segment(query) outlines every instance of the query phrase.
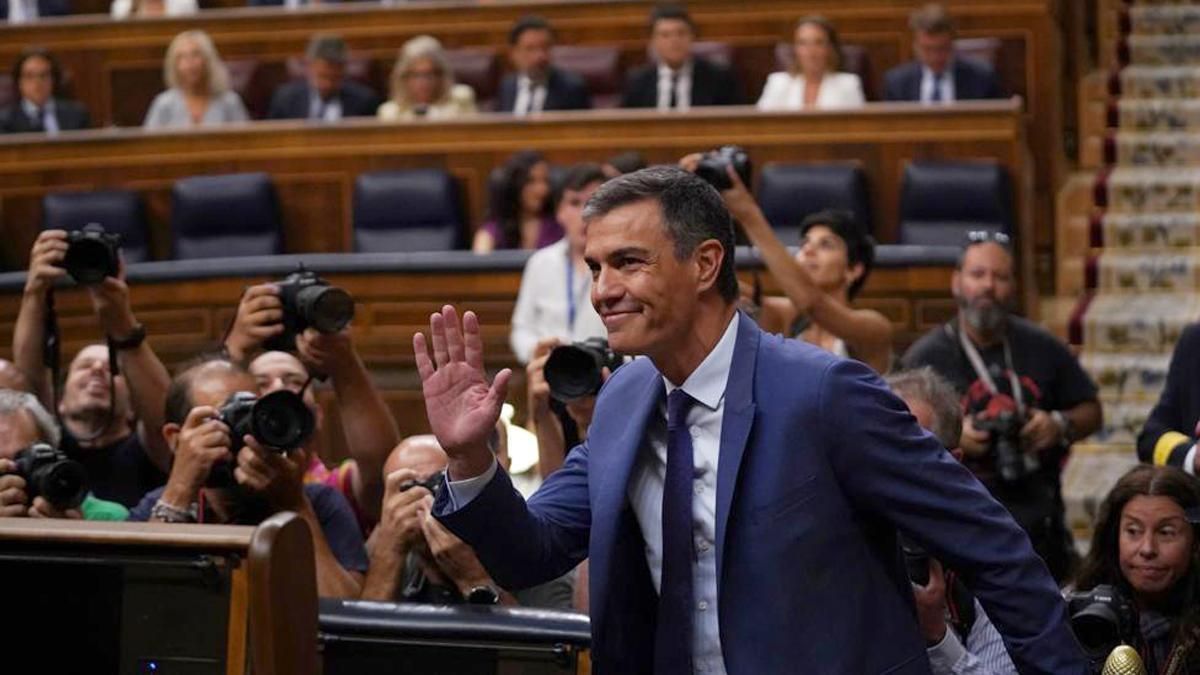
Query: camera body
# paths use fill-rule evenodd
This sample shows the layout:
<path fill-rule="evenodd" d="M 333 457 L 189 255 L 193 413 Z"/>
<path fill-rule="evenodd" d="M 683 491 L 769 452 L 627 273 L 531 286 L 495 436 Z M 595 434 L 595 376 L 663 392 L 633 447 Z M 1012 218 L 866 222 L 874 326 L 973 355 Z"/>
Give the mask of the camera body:
<path fill-rule="evenodd" d="M 295 349 L 295 337 L 311 326 L 322 333 L 331 334 L 340 331 L 353 319 L 355 311 L 354 300 L 348 292 L 330 284 L 315 273 L 302 268 L 276 283 L 283 308 L 283 318 L 284 332 L 266 342 L 265 347 L 270 350 L 291 351 Z"/>
<path fill-rule="evenodd" d="M 416 487 L 423 487 L 431 492 L 435 500 L 440 494 L 445 483 L 445 478 L 446 472 L 443 470 L 434 473 L 424 480 L 409 480 L 402 483 L 398 486 L 399 491 L 403 492 Z"/>
<path fill-rule="evenodd" d="M 16 472 L 25 479 L 27 496 L 31 502 L 35 497 L 40 496 L 56 508 L 62 510 L 76 508 L 81 504 L 87 493 L 86 473 L 82 464 L 68 458 L 65 453 L 45 443 L 36 443 L 16 454 L 15 458 Z"/>
<path fill-rule="evenodd" d="M 923 587 L 928 586 L 930 579 L 930 556 L 924 548 L 901 535 L 899 541 L 903 555 L 907 574 L 912 583 Z"/>
<path fill-rule="evenodd" d="M 1136 610 L 1131 600 L 1117 588 L 1103 583 L 1090 590 L 1070 593 L 1067 598 L 1068 613 L 1072 630 L 1089 657 L 1095 659 L 1103 659 L 1119 644 L 1132 644 L 1138 636 L 1139 622 Z"/>
<path fill-rule="evenodd" d="M 553 349 L 544 367 L 544 373 L 552 398 L 564 403 L 597 394 L 603 383 L 602 369 L 607 368 L 613 372 L 624 363 L 623 357 L 612 351 L 605 338 L 595 337 L 568 345 L 561 345 Z"/>
<path fill-rule="evenodd" d="M 748 189 L 751 185 L 752 171 L 752 164 L 748 154 L 744 148 L 734 145 L 726 145 L 705 153 L 695 170 L 695 175 L 703 179 L 719 191 L 727 190 L 733 187 L 732 183 L 727 173 L 727 167 L 732 166 L 744 184 Z"/>
<path fill-rule="evenodd" d="M 119 271 L 119 252 L 122 241 L 121 235 L 106 232 L 100 224 L 90 223 L 80 230 L 67 232 L 68 247 L 62 265 L 67 272 L 78 284 L 85 285 L 99 284 L 107 277 L 116 277 Z"/>
<path fill-rule="evenodd" d="M 315 418 L 301 396 L 289 390 L 279 390 L 266 395 L 261 398 L 250 392 L 236 392 L 229 397 L 219 410 L 219 419 L 229 427 L 231 438 L 230 448 L 240 448 L 242 437 L 248 434 L 265 447 L 285 453 L 300 447 L 311 438 L 315 427 Z"/>
<path fill-rule="evenodd" d="M 975 429 L 990 432 L 990 450 L 992 454 L 996 473 L 1004 483 L 1016 483 L 1021 481 L 1040 467 L 1036 457 L 1022 451 L 1021 445 L 1020 432 L 1026 420 L 1014 410 L 1004 410 L 989 414 L 978 414 L 972 419 Z"/>

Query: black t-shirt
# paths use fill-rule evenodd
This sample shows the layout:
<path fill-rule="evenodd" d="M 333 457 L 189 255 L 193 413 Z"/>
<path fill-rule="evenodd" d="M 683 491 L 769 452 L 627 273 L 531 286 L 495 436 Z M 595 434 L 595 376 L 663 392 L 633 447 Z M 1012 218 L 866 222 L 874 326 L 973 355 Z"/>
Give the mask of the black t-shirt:
<path fill-rule="evenodd" d="M 117 502 L 129 508 L 136 506 L 144 494 L 166 483 L 166 475 L 157 468 L 149 458 L 138 434 L 135 432 L 107 446 L 90 448 L 82 448 L 74 437 L 64 429 L 61 448 L 69 457 L 83 464 L 87 475 L 89 491 L 97 498 Z"/>

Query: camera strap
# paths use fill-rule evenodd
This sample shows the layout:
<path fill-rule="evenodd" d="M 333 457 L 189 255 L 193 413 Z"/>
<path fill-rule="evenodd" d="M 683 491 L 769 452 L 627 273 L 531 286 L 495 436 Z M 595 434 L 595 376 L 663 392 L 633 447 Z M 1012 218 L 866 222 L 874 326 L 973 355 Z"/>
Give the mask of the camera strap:
<path fill-rule="evenodd" d="M 957 333 L 959 341 L 964 353 L 978 377 L 985 385 L 992 394 L 998 394 L 999 391 L 993 378 L 977 349 L 966 335 L 964 331 L 960 328 L 951 332 Z M 1019 378 L 1015 371 L 1009 342 L 1005 336 L 1002 341 L 1006 367 L 1013 398 L 1017 407 L 1017 413 L 1021 418 L 1025 418 L 1026 412 L 1022 389 Z"/>
<path fill-rule="evenodd" d="M 568 245 L 566 255 L 566 285 L 567 307 L 567 318 L 566 335 L 572 336 L 578 307 L 581 303 L 575 288 L 574 280 L 575 274 L 575 270 L 574 261 L 571 255 L 570 248 Z M 581 284 L 580 291 L 586 290 L 587 284 Z"/>
<path fill-rule="evenodd" d="M 43 343 L 42 358 L 44 367 L 50 371 L 51 376 L 50 389 L 51 399 L 50 404 L 54 415 L 58 417 L 59 399 L 60 391 L 59 384 L 61 357 L 60 336 L 57 318 L 54 290 L 52 288 L 46 292 L 43 331 Z"/>

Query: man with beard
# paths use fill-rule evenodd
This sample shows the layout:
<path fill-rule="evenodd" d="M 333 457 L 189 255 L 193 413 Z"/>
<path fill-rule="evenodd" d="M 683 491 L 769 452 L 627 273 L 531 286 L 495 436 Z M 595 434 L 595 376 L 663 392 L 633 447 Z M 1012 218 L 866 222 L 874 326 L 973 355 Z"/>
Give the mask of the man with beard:
<path fill-rule="evenodd" d="M 1064 344 L 1035 324 L 1010 313 L 1016 292 L 1009 238 L 999 233 L 973 232 L 962 254 L 952 278 L 952 291 L 959 308 L 958 316 L 919 339 L 901 359 L 905 368 L 929 366 L 951 382 L 964 398 L 964 419 L 961 443 L 967 465 L 1012 513 L 1025 530 L 1059 582 L 1069 573 L 1073 555 L 1063 516 L 1060 474 L 1071 443 L 1096 431 L 1101 426 L 1102 414 L 1096 387 Z M 997 451 L 1006 440 L 1020 453 L 1017 471 L 1002 470 L 1003 458 Z"/>
<path fill-rule="evenodd" d="M 116 276 L 86 287 L 106 342 L 89 345 L 80 350 L 70 362 L 61 382 L 54 382 L 44 360 L 47 297 L 54 284 L 68 275 L 62 265 L 68 248 L 67 231 L 49 230 L 40 233 L 32 248 L 25 287 L 13 334 L 14 362 L 27 379 L 29 390 L 39 397 L 47 409 L 54 410 L 53 386 L 61 387 L 56 410 L 63 426 L 62 451 L 85 466 L 90 487 L 96 497 L 133 507 L 144 493 L 162 484 L 171 465 L 171 452 L 160 435 L 166 391 L 170 382 L 169 374 L 146 340 L 146 331 L 133 314 L 123 266 Z M 115 355 L 120 373 L 110 371 L 110 355 Z"/>

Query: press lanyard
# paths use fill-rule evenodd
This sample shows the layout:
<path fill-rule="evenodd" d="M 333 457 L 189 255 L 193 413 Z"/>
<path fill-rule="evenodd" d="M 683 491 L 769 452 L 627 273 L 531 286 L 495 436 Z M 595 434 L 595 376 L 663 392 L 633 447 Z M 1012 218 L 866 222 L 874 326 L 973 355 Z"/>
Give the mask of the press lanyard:
<path fill-rule="evenodd" d="M 983 361 L 979 353 L 960 327 L 956 332 L 963 350 L 980 380 L 981 380 L 992 394 L 998 394 L 999 392 L 994 380 Z M 1015 372 L 1009 343 L 1006 336 L 1002 341 L 1006 366 L 1013 397 L 1016 403 L 1018 415 L 1023 418 L 1025 414 L 1025 407 L 1019 378 Z"/>
<path fill-rule="evenodd" d="M 578 300 L 574 287 L 574 263 L 569 248 L 566 255 L 566 280 L 567 302 L 567 335 L 572 335 L 577 311 Z M 580 290 L 587 286 L 583 285 Z"/>

